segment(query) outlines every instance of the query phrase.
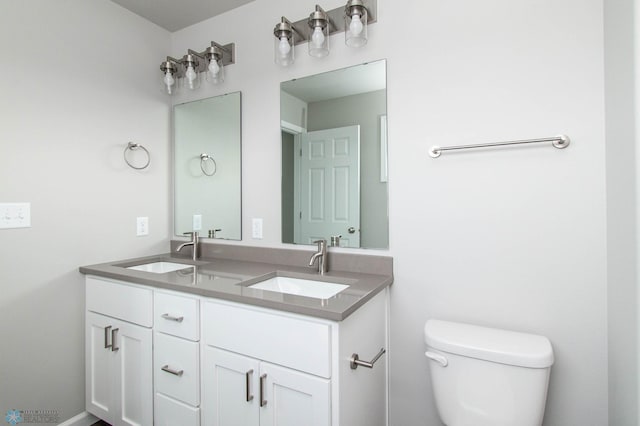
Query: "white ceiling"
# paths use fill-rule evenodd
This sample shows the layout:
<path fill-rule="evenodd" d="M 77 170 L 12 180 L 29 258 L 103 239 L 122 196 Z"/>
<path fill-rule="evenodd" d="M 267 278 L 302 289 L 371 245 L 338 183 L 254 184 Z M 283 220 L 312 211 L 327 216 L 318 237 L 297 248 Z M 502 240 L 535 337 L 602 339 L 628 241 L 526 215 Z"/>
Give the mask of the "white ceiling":
<path fill-rule="evenodd" d="M 111 0 L 134 13 L 172 32 L 176 31 L 249 3 L 254 0 Z"/>

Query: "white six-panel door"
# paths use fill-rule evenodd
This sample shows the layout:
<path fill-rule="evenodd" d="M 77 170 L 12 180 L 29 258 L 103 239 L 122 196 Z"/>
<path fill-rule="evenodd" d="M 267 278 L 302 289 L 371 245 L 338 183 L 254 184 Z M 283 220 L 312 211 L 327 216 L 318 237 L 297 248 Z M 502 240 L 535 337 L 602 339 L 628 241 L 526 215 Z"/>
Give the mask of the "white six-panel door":
<path fill-rule="evenodd" d="M 299 165 L 296 169 L 294 203 L 297 209 L 294 230 L 295 243 L 306 244 L 322 238 L 329 240 L 331 236 L 342 235 L 341 246 L 360 247 L 360 185 L 359 156 L 360 132 L 359 125 L 310 132 L 301 134 L 301 152 Z"/>

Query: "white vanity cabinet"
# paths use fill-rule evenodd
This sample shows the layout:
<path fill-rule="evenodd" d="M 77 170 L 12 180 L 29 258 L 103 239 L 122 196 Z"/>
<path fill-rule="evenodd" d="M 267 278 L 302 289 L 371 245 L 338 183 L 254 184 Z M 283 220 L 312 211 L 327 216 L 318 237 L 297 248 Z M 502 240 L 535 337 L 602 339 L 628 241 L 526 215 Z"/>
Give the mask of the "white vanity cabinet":
<path fill-rule="evenodd" d="M 153 421 L 152 378 L 152 330 L 152 290 L 146 289 L 87 276 L 86 301 L 86 410 L 115 426 L 126 425 L 151 425 Z"/>
<path fill-rule="evenodd" d="M 386 357 L 382 357 L 371 369 L 364 368 L 350 369 L 350 357 L 358 351 L 361 358 L 373 357 L 381 348 L 386 347 L 386 297 L 384 291 L 345 320 L 337 322 L 228 302 L 210 300 L 203 303 L 202 322 L 203 367 L 202 398 L 202 424 L 208 426 L 341 426 L 386 426 Z"/>
<path fill-rule="evenodd" d="M 388 319 L 387 290 L 382 291 L 342 321 L 335 321 L 140 285 L 88 275 L 86 281 L 86 410 L 113 425 L 173 426 L 385 426 L 387 422 L 387 356 L 380 357 L 372 368 L 351 368 L 351 359 L 356 352 L 361 360 L 370 360 L 387 346 Z"/>

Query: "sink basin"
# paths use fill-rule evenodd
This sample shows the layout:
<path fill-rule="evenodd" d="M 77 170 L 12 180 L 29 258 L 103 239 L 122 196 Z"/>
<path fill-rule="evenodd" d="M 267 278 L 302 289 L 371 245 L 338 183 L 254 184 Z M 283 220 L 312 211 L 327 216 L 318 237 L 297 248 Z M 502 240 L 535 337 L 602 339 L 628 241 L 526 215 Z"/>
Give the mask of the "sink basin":
<path fill-rule="evenodd" d="M 250 288 L 309 297 L 321 299 L 327 299 L 339 293 L 349 287 L 348 285 L 326 282 L 311 280 L 278 276 L 247 287 Z"/>
<path fill-rule="evenodd" d="M 192 265 L 161 261 L 127 267 L 126 269 L 130 269 L 154 273 L 165 273 L 194 267 Z"/>

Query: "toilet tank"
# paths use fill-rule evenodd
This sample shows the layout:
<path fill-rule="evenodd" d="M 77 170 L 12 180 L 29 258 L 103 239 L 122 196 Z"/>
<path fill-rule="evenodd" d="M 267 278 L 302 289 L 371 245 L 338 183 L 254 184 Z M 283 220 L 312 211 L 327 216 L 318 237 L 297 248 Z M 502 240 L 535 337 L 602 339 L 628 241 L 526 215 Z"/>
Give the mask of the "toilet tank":
<path fill-rule="evenodd" d="M 448 426 L 538 426 L 542 424 L 546 400 L 550 369 L 554 361 L 552 348 L 548 339 L 542 336 L 431 319 L 425 325 L 424 331 L 434 395 L 441 420 Z"/>

